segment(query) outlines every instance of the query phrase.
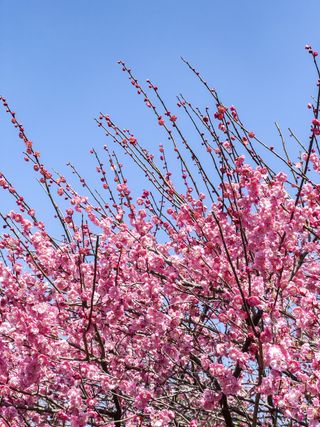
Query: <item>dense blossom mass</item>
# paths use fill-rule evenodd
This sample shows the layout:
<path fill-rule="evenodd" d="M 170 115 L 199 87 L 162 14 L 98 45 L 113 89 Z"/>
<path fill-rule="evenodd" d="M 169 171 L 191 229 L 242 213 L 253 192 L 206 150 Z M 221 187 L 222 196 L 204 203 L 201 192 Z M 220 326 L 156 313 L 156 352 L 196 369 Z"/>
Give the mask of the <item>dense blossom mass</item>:
<path fill-rule="evenodd" d="M 320 426 L 320 281 L 320 186 L 317 182 L 320 169 L 318 142 L 319 128 L 319 97 L 307 107 L 312 112 L 310 138 L 306 146 L 293 133 L 290 139 L 300 145 L 301 158 L 295 163 L 289 159 L 287 145 L 279 128 L 284 155 L 261 142 L 242 122 L 234 106 L 225 106 L 196 70 L 189 66 L 212 96 L 214 111 L 208 108 L 202 111 L 180 96 L 178 106 L 190 120 L 200 144 L 189 143 L 180 126 L 181 115 L 171 114 L 151 81 L 145 91 L 125 64 L 120 65 L 168 138 L 159 148 L 159 159 L 144 148 L 138 137 L 128 130 L 119 128 L 108 115 L 101 114 L 96 123 L 145 174 L 147 188 L 135 202 L 118 156 L 109 145 L 105 146 L 105 155 L 110 167 L 106 168 L 100 155 L 93 149 L 104 195 L 94 192 L 73 165 L 69 165 L 82 184 L 82 191 L 76 191 L 65 177 L 49 172 L 4 97 L 0 99 L 25 145 L 25 160 L 31 164 L 46 191 L 64 233 L 63 242 L 47 233 L 47 228 L 5 175 L 1 173 L 0 186 L 16 199 L 17 209 L 1 215 L 5 227 L 0 241 L 2 257 L 0 265 L 0 426 L 129 426 L 190 426 Z M 281 172 L 273 171 L 271 154 L 285 166 Z M 181 171 L 179 183 L 170 169 L 172 158 Z M 318 72 L 315 52 L 308 45 Z M 258 154 L 263 148 L 268 155 Z"/>

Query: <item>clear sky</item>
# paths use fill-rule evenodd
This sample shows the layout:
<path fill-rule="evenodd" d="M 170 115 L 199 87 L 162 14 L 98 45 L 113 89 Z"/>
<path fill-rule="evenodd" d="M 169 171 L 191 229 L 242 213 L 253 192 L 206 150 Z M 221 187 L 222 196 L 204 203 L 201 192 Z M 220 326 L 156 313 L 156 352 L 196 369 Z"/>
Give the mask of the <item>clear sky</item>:
<path fill-rule="evenodd" d="M 149 148 L 159 139 L 158 128 L 116 63 L 120 58 L 130 64 L 141 81 L 150 78 L 157 83 L 166 100 L 175 111 L 175 96 L 181 92 L 199 104 L 206 105 L 204 91 L 181 61 L 179 56 L 184 56 L 203 72 L 206 78 L 219 92 L 226 104 L 236 104 L 251 129 L 270 145 L 274 145 L 277 137 L 273 121 L 278 121 L 284 129 L 291 126 L 301 138 L 306 138 L 309 126 L 306 106 L 314 92 L 315 72 L 304 46 L 308 42 L 320 51 L 320 0 L 231 0 L 227 1 L 205 0 L 134 0 L 0 0 L 0 93 L 6 97 L 23 123 L 30 138 L 41 152 L 46 163 L 61 171 L 66 171 L 65 163 L 71 159 L 87 177 L 93 177 L 94 164 L 88 153 L 91 146 L 100 147 L 106 142 L 103 134 L 96 126 L 93 120 L 100 112 L 109 113 L 121 126 L 133 128 Z M 21 144 L 4 113 L 0 111 L 0 136 L 1 150 L 0 167 L 16 184 L 17 188 L 28 195 L 32 203 L 37 205 L 37 185 L 30 170 L 21 159 Z M 134 185 L 144 187 L 137 177 Z"/>

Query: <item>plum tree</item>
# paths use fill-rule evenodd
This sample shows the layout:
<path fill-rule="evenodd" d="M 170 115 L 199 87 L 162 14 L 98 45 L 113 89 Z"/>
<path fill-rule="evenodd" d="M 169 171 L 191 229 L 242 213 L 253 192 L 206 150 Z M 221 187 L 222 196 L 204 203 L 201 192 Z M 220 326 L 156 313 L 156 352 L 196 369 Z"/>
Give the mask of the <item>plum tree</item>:
<path fill-rule="evenodd" d="M 217 93 L 190 64 L 185 62 L 211 96 L 213 107 L 200 110 L 180 95 L 178 105 L 190 122 L 200 142 L 197 147 L 184 136 L 179 116 L 171 113 L 155 85 L 149 79 L 145 89 L 125 64 L 119 63 L 167 136 L 167 144 L 160 145 L 159 154 L 149 152 L 132 132 L 116 125 L 109 115 L 100 114 L 96 123 L 112 141 L 103 148 L 112 176 L 95 148 L 90 151 L 97 162 L 101 192 L 94 192 L 74 166 L 70 165 L 80 182 L 80 190 L 76 190 L 64 176 L 54 173 L 45 165 L 5 98 L 1 97 L 2 103 L 25 146 L 25 160 L 31 164 L 46 191 L 64 233 L 63 242 L 48 234 L 46 225 L 3 173 L 0 179 L 0 185 L 16 199 L 17 209 L 0 215 L 5 226 L 0 241 L 2 259 L 0 267 L 0 426 L 190 426 L 318 426 L 320 422 L 320 307 L 319 303 L 320 271 L 320 186 L 317 182 L 320 166 L 318 139 L 320 132 L 319 108 L 320 92 L 308 107 L 312 115 L 309 141 L 305 145 L 292 133 L 292 138 L 300 147 L 301 157 L 293 163 L 281 131 L 282 151 L 268 146 L 243 124 L 235 107 L 224 105 Z M 145 175 L 146 188 L 135 200 L 125 175 L 125 169 L 112 145 L 119 146 Z M 273 155 L 284 165 L 279 171 L 274 171 Z M 307 46 L 313 58 L 318 77 L 317 53 Z"/>

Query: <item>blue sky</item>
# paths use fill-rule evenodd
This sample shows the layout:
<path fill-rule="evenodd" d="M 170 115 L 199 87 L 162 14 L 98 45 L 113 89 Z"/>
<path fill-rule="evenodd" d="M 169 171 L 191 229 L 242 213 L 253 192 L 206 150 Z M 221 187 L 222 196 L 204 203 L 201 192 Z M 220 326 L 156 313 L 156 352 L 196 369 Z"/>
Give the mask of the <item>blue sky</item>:
<path fill-rule="evenodd" d="M 292 127 L 302 139 L 307 137 L 309 115 L 306 106 L 314 92 L 315 74 L 310 58 L 303 48 L 307 42 L 320 50 L 320 5 L 318 0 L 272 0 L 268 1 L 242 0 L 219 1 L 211 0 L 166 0 L 160 1 L 130 0 L 0 0 L 0 93 L 6 97 L 23 123 L 30 138 L 41 152 L 46 163 L 61 171 L 65 171 L 67 161 L 72 160 L 86 176 L 94 180 L 94 164 L 88 153 L 92 146 L 99 148 L 107 141 L 92 119 L 101 112 L 108 113 L 122 126 L 133 128 L 149 148 L 162 141 L 156 125 L 116 63 L 120 59 L 125 60 L 132 68 L 141 81 L 150 78 L 157 83 L 163 96 L 175 112 L 175 96 L 181 92 L 200 105 L 206 105 L 205 92 L 180 60 L 182 55 L 201 70 L 206 78 L 218 91 L 226 104 L 236 104 L 249 127 L 269 145 L 275 145 L 278 139 L 273 121 L 278 121 L 283 128 Z M 27 195 L 34 205 L 41 206 L 34 175 L 22 160 L 21 143 L 2 110 L 0 116 L 0 130 L 1 152 L 0 167 L 16 184 L 17 188 Z M 127 171 L 135 187 L 143 186 L 143 180 L 133 173 L 131 164 Z"/>

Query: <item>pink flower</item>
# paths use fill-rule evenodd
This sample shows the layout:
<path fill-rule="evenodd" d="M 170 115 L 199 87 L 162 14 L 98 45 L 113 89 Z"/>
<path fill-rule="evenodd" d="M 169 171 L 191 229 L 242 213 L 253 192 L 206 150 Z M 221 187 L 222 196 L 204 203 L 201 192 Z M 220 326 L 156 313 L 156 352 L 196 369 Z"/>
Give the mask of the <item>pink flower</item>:
<path fill-rule="evenodd" d="M 219 402 L 221 398 L 221 393 L 218 393 L 210 389 L 206 389 L 203 393 L 202 398 L 202 404 L 205 410 L 212 410 L 216 408 L 219 404 Z"/>
<path fill-rule="evenodd" d="M 266 353 L 266 363 L 273 369 L 279 371 L 283 371 L 288 368 L 287 367 L 287 354 L 285 350 L 281 346 L 277 345 L 270 345 Z"/>

